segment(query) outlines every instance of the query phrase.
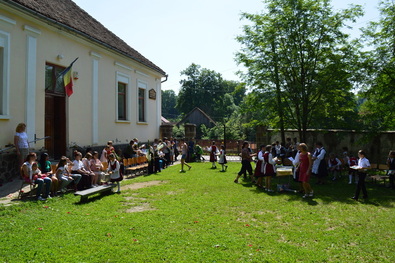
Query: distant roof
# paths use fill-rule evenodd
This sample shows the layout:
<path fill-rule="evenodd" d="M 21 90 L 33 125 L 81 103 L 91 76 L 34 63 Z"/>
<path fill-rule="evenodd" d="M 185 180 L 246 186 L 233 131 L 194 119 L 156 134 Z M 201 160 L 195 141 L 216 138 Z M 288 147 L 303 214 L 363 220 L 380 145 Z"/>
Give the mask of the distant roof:
<path fill-rule="evenodd" d="M 81 8 L 72 1 L 70 0 L 3 0 L 4 2 L 23 10 L 27 11 L 31 14 L 39 17 L 43 19 L 51 20 L 54 26 L 57 25 L 73 30 L 80 34 L 114 50 L 158 72 L 164 76 L 167 74 L 164 71 L 127 44 Z"/>
<path fill-rule="evenodd" d="M 163 124 L 170 124 L 171 122 L 165 118 L 166 117 L 161 116 L 161 120 Z"/>
<path fill-rule="evenodd" d="M 189 112 L 189 113 L 185 115 L 183 119 L 176 124 L 177 126 L 187 121 L 187 120 L 192 113 L 196 111 L 200 112 L 202 115 L 206 117 L 209 121 L 215 125 L 217 125 L 216 123 L 211 117 L 198 107 L 195 107 L 194 109 Z"/>

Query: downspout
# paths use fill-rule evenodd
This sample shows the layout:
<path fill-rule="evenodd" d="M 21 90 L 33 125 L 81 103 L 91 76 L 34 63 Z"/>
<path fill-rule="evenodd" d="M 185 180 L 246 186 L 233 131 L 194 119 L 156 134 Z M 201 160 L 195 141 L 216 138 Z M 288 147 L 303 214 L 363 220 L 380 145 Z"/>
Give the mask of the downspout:
<path fill-rule="evenodd" d="M 161 83 L 163 83 L 167 81 L 168 79 L 168 74 L 165 75 L 165 80 L 161 81 Z"/>

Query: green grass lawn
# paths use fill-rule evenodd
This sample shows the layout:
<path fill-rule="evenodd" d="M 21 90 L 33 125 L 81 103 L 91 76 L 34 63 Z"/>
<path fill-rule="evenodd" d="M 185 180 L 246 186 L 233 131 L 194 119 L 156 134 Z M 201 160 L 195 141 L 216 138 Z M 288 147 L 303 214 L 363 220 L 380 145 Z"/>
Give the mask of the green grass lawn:
<path fill-rule="evenodd" d="M 247 181 L 240 180 L 239 184 L 232 183 L 240 167 L 240 163 L 230 163 L 226 173 L 210 169 L 211 163 L 193 163 L 192 170 L 179 174 L 180 165 L 173 166 L 158 174 L 123 181 L 124 189 L 121 194 L 93 197 L 87 203 L 79 204 L 79 197 L 69 194 L 45 202 L 27 201 L 7 207 L 0 207 L 0 227 L 1 233 L 0 262 L 395 262 L 395 191 L 368 183 L 370 199 L 366 202 L 356 202 L 351 199 L 356 185 L 347 185 L 346 179 L 318 186 L 313 185 L 316 197 L 305 200 L 297 193 L 267 193 L 255 188 Z M 126 185 L 161 180 L 160 184 L 138 189 Z M 273 179 L 273 183 L 288 181 L 285 177 Z"/>

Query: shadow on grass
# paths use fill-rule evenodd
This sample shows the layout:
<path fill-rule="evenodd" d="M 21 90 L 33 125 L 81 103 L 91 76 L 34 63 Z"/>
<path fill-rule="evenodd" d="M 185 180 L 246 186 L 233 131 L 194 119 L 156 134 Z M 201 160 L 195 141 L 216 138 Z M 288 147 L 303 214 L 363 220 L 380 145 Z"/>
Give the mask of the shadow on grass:
<path fill-rule="evenodd" d="M 351 205 L 359 203 L 365 205 L 379 206 L 393 209 L 395 200 L 395 190 L 387 188 L 382 185 L 370 182 L 366 182 L 366 185 L 369 198 L 366 200 L 362 200 L 362 192 L 360 195 L 361 199 L 357 201 L 350 198 L 355 195 L 356 188 L 356 184 L 349 185 L 345 177 L 335 181 L 329 181 L 323 185 L 319 185 L 315 184 L 315 177 L 310 182 L 314 192 L 314 197 L 309 197 L 304 199 L 300 193 L 288 192 L 266 192 L 262 189 L 257 187 L 251 182 L 249 178 L 243 178 L 240 183 L 243 187 L 250 188 L 253 193 L 258 194 L 264 194 L 272 196 L 285 195 L 289 196 L 289 201 L 301 201 L 305 202 L 309 205 L 315 206 L 319 204 L 318 200 L 324 204 L 329 204 L 333 202 L 340 202 Z M 272 187 L 277 186 L 277 184 L 289 184 L 291 189 L 300 189 L 300 185 L 292 180 L 284 177 L 274 177 L 272 180 Z"/>

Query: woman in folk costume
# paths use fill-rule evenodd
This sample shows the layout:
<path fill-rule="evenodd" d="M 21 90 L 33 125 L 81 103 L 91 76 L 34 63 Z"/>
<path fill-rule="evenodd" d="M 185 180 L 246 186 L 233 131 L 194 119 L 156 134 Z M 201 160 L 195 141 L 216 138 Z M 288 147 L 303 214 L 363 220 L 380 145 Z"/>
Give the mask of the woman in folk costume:
<path fill-rule="evenodd" d="M 212 169 L 216 169 L 217 167 L 216 168 L 217 155 L 218 149 L 216 145 L 215 144 L 215 140 L 214 142 L 213 140 L 211 148 L 210 146 L 208 150 L 210 153 L 210 161 L 212 164 Z"/>
<path fill-rule="evenodd" d="M 258 157 L 258 161 L 256 164 L 255 170 L 254 173 L 254 177 L 255 177 L 257 181 L 257 185 L 259 188 L 263 188 L 262 184 L 263 174 L 263 164 L 262 166 L 263 160 L 263 156 L 265 152 L 266 147 L 265 145 L 261 145 L 260 148 L 260 150 L 257 157 Z"/>
<path fill-rule="evenodd" d="M 120 169 L 120 164 L 113 153 L 112 152 L 109 156 L 109 160 L 107 172 L 110 174 L 110 182 L 116 182 L 118 187 L 117 193 L 120 193 L 120 181 L 124 180 L 121 172 Z"/>
<path fill-rule="evenodd" d="M 312 159 L 313 160 L 312 173 L 313 174 L 317 177 L 317 184 L 324 184 L 325 180 L 326 175 L 327 177 L 328 172 L 327 168 L 327 164 L 325 160 L 326 151 L 323 146 L 322 142 L 317 142 L 316 145 L 317 148 L 313 154 Z"/>
<path fill-rule="evenodd" d="M 269 192 L 274 192 L 271 188 L 271 179 L 276 173 L 275 164 L 275 160 L 271 152 L 271 145 L 267 145 L 266 148 L 264 155 L 263 153 L 263 158 L 261 170 L 265 179 L 265 190 Z"/>

